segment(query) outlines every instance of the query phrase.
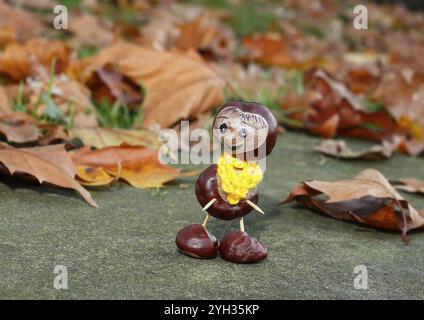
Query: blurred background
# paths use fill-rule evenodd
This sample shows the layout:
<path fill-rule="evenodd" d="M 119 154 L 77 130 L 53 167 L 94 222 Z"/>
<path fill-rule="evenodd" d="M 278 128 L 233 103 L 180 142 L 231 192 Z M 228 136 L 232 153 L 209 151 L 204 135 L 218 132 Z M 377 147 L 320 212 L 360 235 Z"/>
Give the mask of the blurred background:
<path fill-rule="evenodd" d="M 252 100 L 262 102 L 272 109 L 282 126 L 324 137 L 349 136 L 380 142 L 404 153 L 418 155 L 424 150 L 424 89 L 423 85 L 424 15 L 418 8 L 423 4 L 419 1 L 336 1 L 332 0 L 296 1 L 242 1 L 238 0 L 178 1 L 119 0 L 115 1 L 79 0 L 53 1 L 1 0 L 0 5 L 0 80 L 1 114 L 9 117 L 7 130 L 14 130 L 13 124 L 34 123 L 48 126 L 49 130 L 42 129 L 38 136 L 56 133 L 42 143 L 68 140 L 68 130 L 75 128 L 116 127 L 127 129 L 142 129 L 155 133 L 161 128 L 179 128 L 179 122 L 184 119 L 192 121 L 193 128 L 202 127 L 209 128 L 215 109 L 227 99 Z M 2 129 L 6 139 L 12 143 L 40 144 L 32 138 L 13 140 L 13 134 Z"/>

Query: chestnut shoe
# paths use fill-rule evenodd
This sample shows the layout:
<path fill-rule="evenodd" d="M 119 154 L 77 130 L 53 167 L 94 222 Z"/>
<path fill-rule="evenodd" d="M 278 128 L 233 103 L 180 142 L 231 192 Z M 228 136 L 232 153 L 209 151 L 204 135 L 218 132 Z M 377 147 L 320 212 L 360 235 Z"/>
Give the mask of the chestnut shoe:
<path fill-rule="evenodd" d="M 221 240 L 219 246 L 219 252 L 221 257 L 226 260 L 235 263 L 253 263 L 258 262 L 264 260 L 267 256 L 267 249 L 255 238 L 249 235 L 245 232 L 239 231 L 232 231 L 225 235 Z"/>
<path fill-rule="evenodd" d="M 206 259 L 215 258 L 218 253 L 218 244 L 216 239 L 205 227 L 200 224 L 192 224 L 187 226 L 179 231 L 176 237 L 176 244 L 180 252 L 191 257 L 195 258 Z"/>

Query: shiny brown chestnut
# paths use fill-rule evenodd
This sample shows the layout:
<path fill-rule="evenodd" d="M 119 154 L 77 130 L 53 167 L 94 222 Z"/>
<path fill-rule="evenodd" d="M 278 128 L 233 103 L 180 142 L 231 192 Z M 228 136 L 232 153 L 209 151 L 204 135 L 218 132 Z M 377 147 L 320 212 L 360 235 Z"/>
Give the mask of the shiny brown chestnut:
<path fill-rule="evenodd" d="M 194 224 L 187 226 L 179 231 L 176 237 L 176 244 L 179 250 L 183 253 L 189 256 L 196 258 L 201 258 L 205 259 L 214 258 L 217 256 L 218 243 L 215 237 L 208 232 L 205 227 L 199 224 Z"/>
<path fill-rule="evenodd" d="M 231 152 L 236 157 L 246 160 L 258 160 L 270 154 L 276 144 L 278 132 L 278 124 L 274 116 L 271 111 L 260 103 L 239 101 L 231 101 L 224 104 L 216 114 L 212 128 L 214 137 L 217 141 L 223 143 L 227 150 Z M 235 137 L 241 145 L 236 151 L 229 144 L 225 144 L 226 140 L 234 143 Z M 251 131 L 251 127 L 256 130 Z M 232 130 L 222 130 L 224 128 Z M 242 133 L 248 133 L 246 136 Z M 234 132 L 234 135 L 229 134 Z M 248 142 L 252 142 L 250 145 Z"/>
<path fill-rule="evenodd" d="M 217 200 L 206 210 L 209 214 L 218 219 L 225 220 L 230 220 L 243 217 L 254 209 L 244 200 L 240 201 L 237 205 L 230 205 L 221 195 L 219 191 L 219 183 L 217 175 L 217 165 L 211 165 L 200 175 L 196 183 L 195 192 L 200 205 L 203 207 L 213 199 Z M 256 204 L 258 203 L 258 194 L 257 190 L 251 190 L 247 199 Z"/>
<path fill-rule="evenodd" d="M 234 231 L 229 233 L 222 238 L 220 242 L 219 249 L 219 253 L 222 258 L 228 261 L 236 263 L 255 263 L 264 260 L 267 256 L 267 249 L 255 238 L 249 235 L 245 232 L 239 231 Z"/>

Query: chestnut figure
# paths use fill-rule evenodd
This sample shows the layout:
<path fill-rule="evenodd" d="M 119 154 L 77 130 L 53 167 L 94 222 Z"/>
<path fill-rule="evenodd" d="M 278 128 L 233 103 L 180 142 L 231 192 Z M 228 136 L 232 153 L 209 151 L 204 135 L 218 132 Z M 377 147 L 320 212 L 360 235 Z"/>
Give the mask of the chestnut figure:
<path fill-rule="evenodd" d="M 219 253 L 223 259 L 236 263 L 249 263 L 258 262 L 266 258 L 267 250 L 256 238 L 252 237 L 245 232 L 243 217 L 254 209 L 263 214 L 262 210 L 257 206 L 258 200 L 258 186 L 262 179 L 263 173 L 257 161 L 269 155 L 276 144 L 277 136 L 277 121 L 271 112 L 261 104 L 252 102 L 232 101 L 223 105 L 216 115 L 213 125 L 213 137 L 223 146 L 224 151 L 217 164 L 212 165 L 201 174 L 196 183 L 196 196 L 207 215 L 202 225 L 191 225 L 181 230 L 176 237 L 176 243 L 179 250 L 186 255 L 197 258 L 213 258 Z M 225 221 L 240 218 L 240 231 L 230 233 L 224 236 L 218 246 L 214 237 L 205 228 L 211 216 Z"/>

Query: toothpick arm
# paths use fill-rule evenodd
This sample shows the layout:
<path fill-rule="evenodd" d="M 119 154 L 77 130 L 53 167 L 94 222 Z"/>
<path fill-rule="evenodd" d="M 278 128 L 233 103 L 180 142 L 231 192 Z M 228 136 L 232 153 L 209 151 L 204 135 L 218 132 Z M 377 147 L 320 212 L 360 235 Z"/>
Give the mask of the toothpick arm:
<path fill-rule="evenodd" d="M 253 209 L 262 214 L 265 214 L 263 210 L 258 206 L 251 201 L 250 200 L 246 200 L 246 201 Z"/>
<path fill-rule="evenodd" d="M 202 211 L 205 211 L 214 204 L 217 200 L 218 199 L 214 198 L 208 202 L 203 208 Z"/>

